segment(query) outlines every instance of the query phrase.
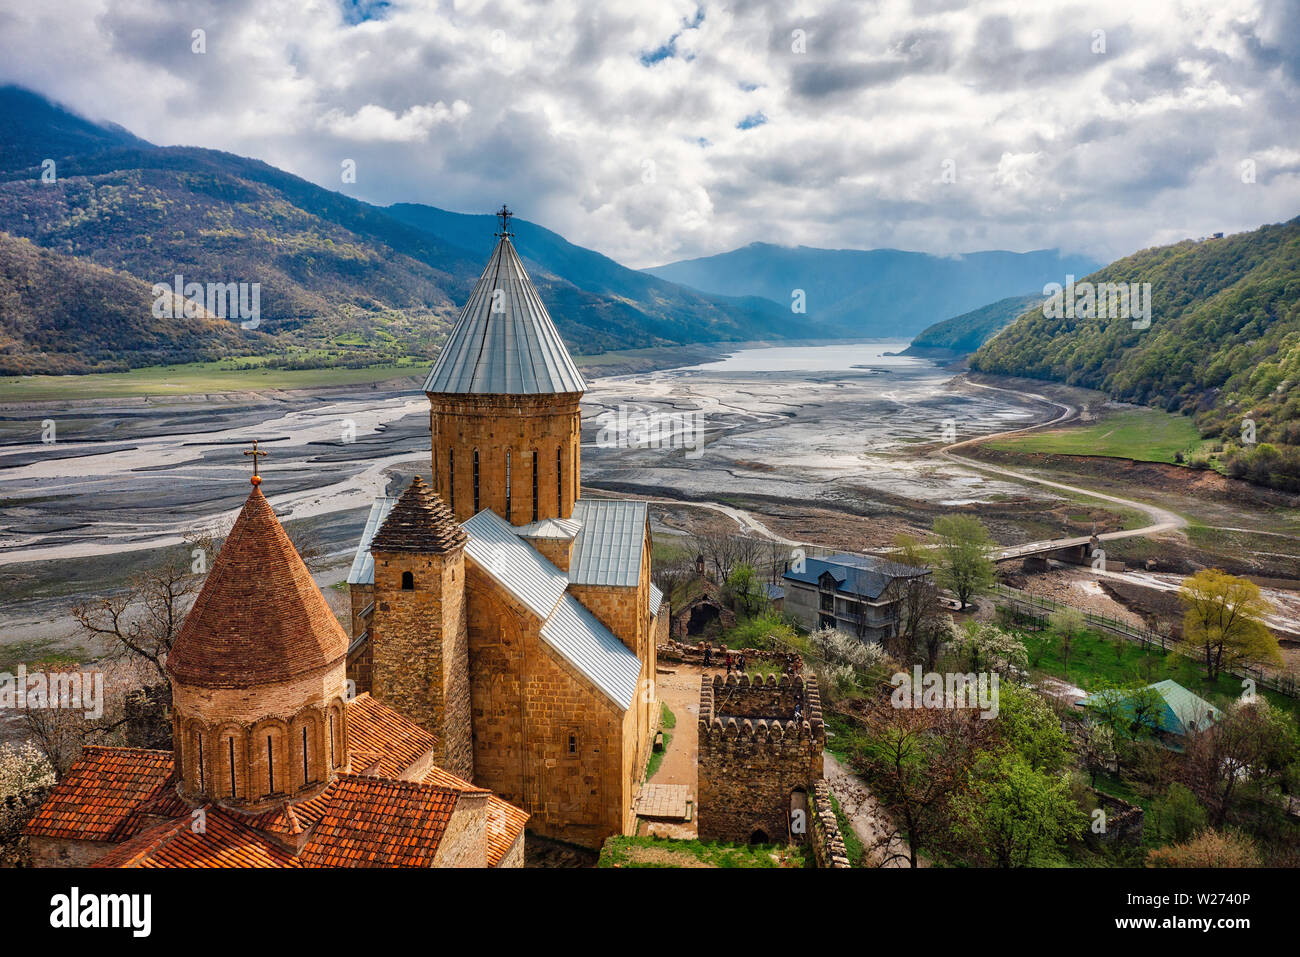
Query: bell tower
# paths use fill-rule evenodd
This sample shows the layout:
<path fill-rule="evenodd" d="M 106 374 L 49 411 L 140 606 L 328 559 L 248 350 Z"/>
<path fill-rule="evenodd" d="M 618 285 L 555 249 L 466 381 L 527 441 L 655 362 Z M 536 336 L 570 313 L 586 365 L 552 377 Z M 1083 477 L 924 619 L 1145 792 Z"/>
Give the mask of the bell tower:
<path fill-rule="evenodd" d="M 503 204 L 496 247 L 423 387 L 431 403 L 432 469 L 435 490 L 460 523 L 487 507 L 517 527 L 547 518 L 569 518 L 580 493 L 580 398 L 587 388 L 513 246 L 509 223 L 512 213 Z"/>
<path fill-rule="evenodd" d="M 453 521 L 450 511 L 417 475 L 398 500 L 369 546 L 374 560 L 374 608 L 370 637 L 373 664 L 372 695 L 427 729 L 435 738 L 434 763 L 467 780 L 473 775 L 473 764 L 464 551 L 469 536 Z"/>

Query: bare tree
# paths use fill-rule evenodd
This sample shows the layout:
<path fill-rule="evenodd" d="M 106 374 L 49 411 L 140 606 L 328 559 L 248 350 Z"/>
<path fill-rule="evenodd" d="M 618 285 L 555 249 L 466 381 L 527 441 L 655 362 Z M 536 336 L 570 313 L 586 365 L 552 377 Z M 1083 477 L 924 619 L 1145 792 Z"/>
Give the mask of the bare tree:
<path fill-rule="evenodd" d="M 995 734 L 994 722 L 980 720 L 973 710 L 956 709 L 894 708 L 886 696 L 873 701 L 864 723 L 872 746 L 854 762 L 868 779 L 874 794 L 907 838 L 907 864 L 917 868 L 922 850 L 943 843 L 948 833 L 948 812 L 952 798 L 966 785 L 979 753 Z"/>

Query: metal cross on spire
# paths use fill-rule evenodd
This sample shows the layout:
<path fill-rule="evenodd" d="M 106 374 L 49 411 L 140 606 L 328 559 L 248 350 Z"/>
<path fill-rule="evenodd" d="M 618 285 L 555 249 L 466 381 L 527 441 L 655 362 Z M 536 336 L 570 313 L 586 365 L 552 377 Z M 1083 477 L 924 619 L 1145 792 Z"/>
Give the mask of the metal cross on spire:
<path fill-rule="evenodd" d="M 501 220 L 501 232 L 494 234 L 498 237 L 503 237 L 508 238 L 514 235 L 509 229 L 509 221 L 513 214 L 504 202 L 502 208 L 495 213 Z"/>
<path fill-rule="evenodd" d="M 254 439 L 252 443 L 253 449 L 242 452 L 244 456 L 251 456 L 253 465 L 253 473 L 250 481 L 253 486 L 257 486 L 261 484 L 261 479 L 258 473 L 258 458 L 266 456 L 269 453 L 258 449 L 258 440 Z"/>

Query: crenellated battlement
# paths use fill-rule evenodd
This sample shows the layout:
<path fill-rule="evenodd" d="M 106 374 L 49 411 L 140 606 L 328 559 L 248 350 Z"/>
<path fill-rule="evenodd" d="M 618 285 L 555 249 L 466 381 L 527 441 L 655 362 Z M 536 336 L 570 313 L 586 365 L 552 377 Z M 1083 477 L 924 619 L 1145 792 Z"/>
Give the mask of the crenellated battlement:
<path fill-rule="evenodd" d="M 821 700 L 815 676 L 769 675 L 765 678 L 732 674 L 702 677 L 698 724 L 700 737 L 750 737 L 771 742 L 805 738 L 824 749 L 825 731 Z"/>
<path fill-rule="evenodd" d="M 822 777 L 825 730 L 821 700 L 815 677 L 789 675 L 754 678 L 743 675 L 702 676 L 700 692 L 698 774 L 698 830 L 702 839 L 739 842 L 805 840 L 809 832 L 810 795 Z"/>

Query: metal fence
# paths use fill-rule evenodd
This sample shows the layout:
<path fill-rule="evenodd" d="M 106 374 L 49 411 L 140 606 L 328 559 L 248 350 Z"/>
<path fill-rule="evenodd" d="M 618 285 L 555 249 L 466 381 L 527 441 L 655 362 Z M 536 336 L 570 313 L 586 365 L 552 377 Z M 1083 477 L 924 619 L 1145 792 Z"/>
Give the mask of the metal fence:
<path fill-rule="evenodd" d="M 1157 646 L 1162 653 L 1181 651 L 1171 636 L 1109 616 L 1088 612 L 1043 596 L 1034 595 L 998 581 L 991 592 L 997 604 L 1010 608 L 1013 612 L 1045 622 L 1053 611 L 1068 608 L 1081 612 L 1087 627 L 1138 643 L 1145 647 Z M 1259 687 L 1263 687 L 1294 698 L 1300 697 L 1300 680 L 1294 671 L 1281 672 L 1269 671 L 1253 666 L 1237 666 L 1233 668 L 1224 668 L 1225 672 L 1239 678 L 1252 680 Z"/>

